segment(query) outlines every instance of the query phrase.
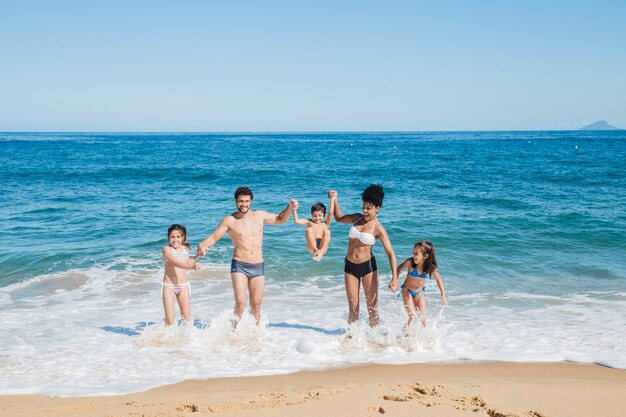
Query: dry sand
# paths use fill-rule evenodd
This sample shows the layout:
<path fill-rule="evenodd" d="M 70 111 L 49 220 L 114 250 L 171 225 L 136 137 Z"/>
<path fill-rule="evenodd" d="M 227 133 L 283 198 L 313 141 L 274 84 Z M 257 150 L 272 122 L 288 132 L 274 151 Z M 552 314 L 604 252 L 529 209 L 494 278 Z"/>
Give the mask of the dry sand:
<path fill-rule="evenodd" d="M 375 365 L 316 372 L 301 372 L 287 375 L 214 379 L 203 381 L 189 381 L 140 393 L 118 396 L 55 398 L 33 395 L 0 396 L 0 417 L 120 416 L 136 417 L 161 416 L 255 416 L 340 417 L 395 416 L 446 416 L 593 417 L 626 417 L 626 370 L 613 369 L 600 366 L 565 363 L 543 364 L 496 363 L 472 363 L 468 364 L 416 364 L 396 366 Z"/>

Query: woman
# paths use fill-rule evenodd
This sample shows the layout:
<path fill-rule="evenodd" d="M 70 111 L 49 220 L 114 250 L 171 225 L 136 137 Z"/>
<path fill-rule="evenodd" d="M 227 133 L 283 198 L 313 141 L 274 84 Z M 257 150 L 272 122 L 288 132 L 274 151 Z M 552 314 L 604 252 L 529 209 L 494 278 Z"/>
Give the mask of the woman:
<path fill-rule="evenodd" d="M 388 286 L 393 293 L 398 289 L 397 266 L 394 252 L 386 231 L 378 220 L 377 215 L 383 205 L 384 193 L 382 185 L 378 184 L 371 184 L 362 192 L 362 213 L 349 214 L 343 215 L 337 199 L 337 193 L 334 189 L 328 193 L 331 200 L 335 199 L 334 210 L 334 217 L 337 222 L 353 224 L 349 232 L 348 250 L 345 261 L 344 275 L 346 290 L 349 306 L 349 324 L 357 320 L 359 311 L 359 297 L 360 287 L 362 282 L 367 306 L 370 326 L 376 326 L 378 322 L 378 276 L 376 260 L 372 252 L 372 248 L 377 240 L 381 241 L 391 266 L 392 279 Z"/>

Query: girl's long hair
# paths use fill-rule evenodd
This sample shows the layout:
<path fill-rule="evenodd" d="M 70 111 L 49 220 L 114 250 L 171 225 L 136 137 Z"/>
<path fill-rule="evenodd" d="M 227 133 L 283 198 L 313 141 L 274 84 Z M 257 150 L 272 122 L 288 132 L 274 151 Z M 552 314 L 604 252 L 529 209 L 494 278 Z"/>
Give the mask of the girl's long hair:
<path fill-rule="evenodd" d="M 187 241 L 186 238 L 186 234 L 187 234 L 185 226 L 180 224 L 172 224 L 168 229 L 168 234 L 167 232 L 168 240 L 172 231 L 176 230 L 180 232 L 183 238 L 182 246 L 183 245 L 190 249 L 190 245 Z"/>
<path fill-rule="evenodd" d="M 436 251 L 434 246 L 430 241 L 422 240 L 415 243 L 414 248 L 418 248 L 422 254 L 426 256 L 423 265 L 423 272 L 427 272 L 430 277 L 432 274 L 438 267 L 436 257 Z M 411 265 L 413 269 L 417 268 L 417 266 L 411 257 Z"/>

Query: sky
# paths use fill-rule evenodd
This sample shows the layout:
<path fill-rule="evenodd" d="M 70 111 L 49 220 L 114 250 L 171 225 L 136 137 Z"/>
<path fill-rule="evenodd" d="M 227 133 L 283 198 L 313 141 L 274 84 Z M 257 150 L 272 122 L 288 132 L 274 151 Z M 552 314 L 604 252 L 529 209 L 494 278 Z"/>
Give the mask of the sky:
<path fill-rule="evenodd" d="M 626 129 L 626 1 L 618 1 L 445 1 L 276 1 L 268 0 L 246 1 L 59 1 L 0 0 L 0 131 L 197 132 L 545 130 L 576 129 L 599 120 Z"/>

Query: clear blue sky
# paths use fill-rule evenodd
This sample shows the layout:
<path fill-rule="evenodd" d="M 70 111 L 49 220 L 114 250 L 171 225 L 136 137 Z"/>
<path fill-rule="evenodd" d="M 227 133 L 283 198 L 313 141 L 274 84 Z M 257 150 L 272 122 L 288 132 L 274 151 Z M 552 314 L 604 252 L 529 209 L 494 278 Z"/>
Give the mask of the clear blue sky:
<path fill-rule="evenodd" d="M 626 129 L 626 1 L 306 1 L 62 1 L 0 1 L 0 131 L 346 131 L 401 130 L 504 130 L 571 129 L 602 119 Z"/>

